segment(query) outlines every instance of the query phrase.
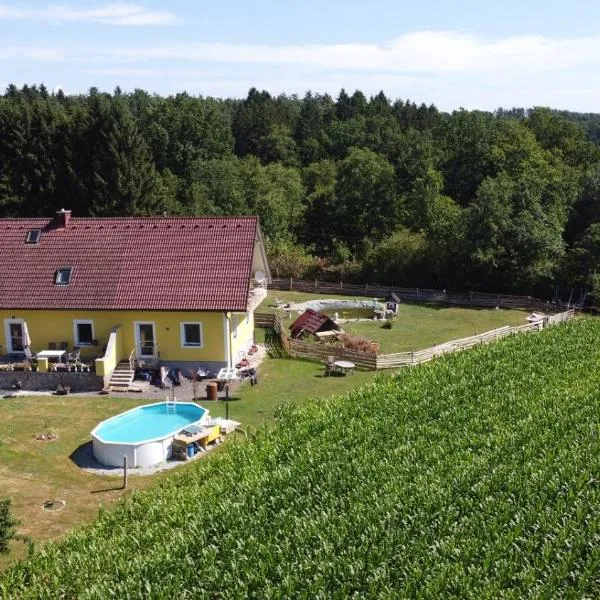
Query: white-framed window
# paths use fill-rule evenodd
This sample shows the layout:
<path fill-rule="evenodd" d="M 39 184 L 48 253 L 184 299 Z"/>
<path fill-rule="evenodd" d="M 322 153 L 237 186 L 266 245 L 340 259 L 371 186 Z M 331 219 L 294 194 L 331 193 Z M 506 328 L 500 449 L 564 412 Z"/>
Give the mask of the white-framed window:
<path fill-rule="evenodd" d="M 67 285 L 70 283 L 72 272 L 72 267 L 61 267 L 56 271 L 55 278 L 55 284 L 60 285 Z"/>
<path fill-rule="evenodd" d="M 203 344 L 202 323 L 198 322 L 180 322 L 180 330 L 181 346 L 184 347 L 203 348 Z"/>
<path fill-rule="evenodd" d="M 75 346 L 86 346 L 93 345 L 95 337 L 94 336 L 94 325 L 92 320 L 73 320 Z"/>

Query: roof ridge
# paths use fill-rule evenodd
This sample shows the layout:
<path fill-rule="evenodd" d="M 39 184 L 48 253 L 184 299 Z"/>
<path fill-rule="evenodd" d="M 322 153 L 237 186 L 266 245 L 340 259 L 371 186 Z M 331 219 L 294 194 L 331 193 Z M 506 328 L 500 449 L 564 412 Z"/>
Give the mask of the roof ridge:
<path fill-rule="evenodd" d="M 130 216 L 108 217 L 71 217 L 70 222 L 77 220 L 91 220 L 95 221 L 118 220 L 206 220 L 259 220 L 258 215 L 227 215 L 205 216 L 180 216 L 182 215 L 172 216 L 154 215 L 152 216 Z M 55 217 L 0 217 L 0 221 L 52 221 Z"/>

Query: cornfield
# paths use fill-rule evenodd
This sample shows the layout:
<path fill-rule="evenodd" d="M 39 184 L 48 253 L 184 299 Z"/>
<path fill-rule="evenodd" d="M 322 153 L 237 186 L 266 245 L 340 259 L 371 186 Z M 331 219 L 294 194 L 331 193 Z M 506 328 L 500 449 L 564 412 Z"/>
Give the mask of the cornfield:
<path fill-rule="evenodd" d="M 600 589 L 600 322 L 582 319 L 529 336 L 518 336 L 386 376 L 343 396 L 280 410 L 276 425 L 261 430 L 249 441 L 230 445 L 226 451 L 193 465 L 164 481 L 160 487 L 131 496 L 109 512 L 102 512 L 94 523 L 42 548 L 0 577 L 0 598 L 314 598 L 415 597 L 432 598 L 599 597 Z"/>

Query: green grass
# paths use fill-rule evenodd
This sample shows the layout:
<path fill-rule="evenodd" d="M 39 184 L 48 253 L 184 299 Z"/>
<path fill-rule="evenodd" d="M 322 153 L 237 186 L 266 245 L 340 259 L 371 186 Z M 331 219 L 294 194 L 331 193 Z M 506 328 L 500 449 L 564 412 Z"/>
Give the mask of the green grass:
<path fill-rule="evenodd" d="M 14 515 L 22 521 L 18 533 L 39 540 L 56 537 L 74 525 L 95 517 L 100 505 L 108 506 L 124 493 L 119 487 L 117 478 L 97 476 L 81 471 L 69 457 L 78 447 L 91 439 L 89 433 L 98 422 L 123 411 L 149 401 L 131 398 L 56 396 L 0 398 L 0 496 L 12 498 Z M 44 512 L 41 507 L 45 499 L 63 499 L 67 504 L 60 512 Z M 131 489 L 143 489 L 152 484 L 151 478 L 130 478 Z M 59 435 L 58 441 L 42 442 L 35 440 L 35 435 L 51 430 Z M 13 543 L 13 558 L 22 554 L 24 546 L 20 543 Z M 0 557 L 0 566 L 9 559 Z"/>
<path fill-rule="evenodd" d="M 600 596 L 600 514 L 599 393 L 600 321 L 583 319 L 535 334 L 518 336 L 399 372 L 396 377 L 380 376 L 366 386 L 326 401 L 304 402 L 279 412 L 276 424 L 260 431 L 244 444 L 233 444 L 209 461 L 199 461 L 153 490 L 134 495 L 87 527 L 46 548 L 0 578 L 0 597 L 39 598 L 192 598 L 196 597 L 325 598 L 594 598 Z"/>
<path fill-rule="evenodd" d="M 355 371 L 352 375 L 324 377 L 324 367 L 320 363 L 290 359 L 267 359 L 262 365 L 258 375 L 258 385 L 252 386 L 247 382 L 234 392 L 229 403 L 229 417 L 243 423 L 245 427 L 255 428 L 265 421 L 271 419 L 277 406 L 300 402 L 309 398 L 328 398 L 335 394 L 346 392 L 372 379 L 376 373 Z M 200 404 L 208 409 L 213 416 L 225 416 L 225 402 L 201 402 Z"/>
<path fill-rule="evenodd" d="M 346 332 L 362 336 L 379 343 L 381 353 L 392 353 L 424 349 L 443 342 L 470 336 L 507 325 L 521 325 L 526 323 L 525 318 L 529 314 L 521 310 L 449 308 L 408 304 L 402 304 L 391 329 L 383 329 L 381 322 L 364 322 L 346 323 L 342 325 Z"/>
<path fill-rule="evenodd" d="M 116 479 L 96 476 L 83 472 L 69 459 L 69 455 L 80 445 L 90 439 L 89 432 L 101 420 L 148 401 L 133 397 L 122 398 L 94 397 L 85 398 L 52 396 L 0 400 L 0 476 L 2 492 L 13 499 L 14 512 L 22 522 L 19 532 L 38 541 L 57 537 L 78 523 L 88 521 L 95 516 L 100 505 L 110 506 L 123 492 L 116 488 Z M 328 398 L 337 393 L 343 393 L 372 379 L 375 374 L 358 372 L 348 377 L 323 377 L 323 366 L 313 362 L 284 359 L 269 359 L 261 367 L 258 386 L 252 387 L 246 384 L 233 394 L 229 405 L 229 417 L 241 421 L 246 429 L 253 430 L 265 421 L 271 420 L 276 407 L 302 401 L 311 397 Z M 516 311 L 445 309 L 404 304 L 392 330 L 382 330 L 379 323 L 354 324 L 345 328 L 380 342 L 383 353 L 408 350 L 494 328 L 503 324 L 521 322 L 524 314 Z M 131 489 L 146 489 L 170 474 L 148 477 L 131 477 L 130 484 Z M 58 513 L 42 512 L 41 505 L 48 497 L 67 500 L 67 507 Z M 298 293 L 275 292 L 281 300 L 298 302 L 323 296 Z M 60 435 L 58 442 L 42 443 L 34 440 L 34 435 L 50 429 Z M 202 403 L 215 416 L 225 416 L 225 403 Z M 13 544 L 13 558 L 22 554 L 23 544 Z M 268 310 L 274 294 L 261 305 L 261 310 Z M 264 340 L 264 329 L 257 331 L 257 341 Z M 7 562 L 0 557 L 0 567 Z"/>
<path fill-rule="evenodd" d="M 398 315 L 394 320 L 392 329 L 382 329 L 380 321 L 358 322 L 343 323 L 342 327 L 346 332 L 362 336 L 379 343 L 381 353 L 391 353 L 421 350 L 440 343 L 481 333 L 506 325 L 520 325 L 526 323 L 525 318 L 528 313 L 520 310 L 491 309 L 449 308 L 433 305 L 422 305 L 402 303 Z M 268 297 L 258 309 L 262 312 L 274 312 L 281 315 L 283 311 L 276 311 L 271 305 L 276 297 L 285 302 L 303 302 L 314 299 L 332 298 L 332 296 L 291 292 L 270 291 Z M 292 318 L 283 317 L 287 328 L 298 317 L 295 312 Z M 357 298 L 346 296 L 335 296 L 335 298 L 353 300 Z"/>

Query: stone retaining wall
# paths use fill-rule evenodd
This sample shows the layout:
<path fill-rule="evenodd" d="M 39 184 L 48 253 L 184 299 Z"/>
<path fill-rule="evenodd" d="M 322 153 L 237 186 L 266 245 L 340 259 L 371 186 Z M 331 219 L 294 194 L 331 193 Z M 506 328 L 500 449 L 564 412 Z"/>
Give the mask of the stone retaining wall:
<path fill-rule="evenodd" d="M 34 371 L 0 371 L 0 389 L 8 390 L 13 388 L 17 382 L 21 381 L 23 390 L 42 391 L 55 390 L 59 384 L 64 386 L 67 385 L 71 387 L 71 392 L 83 392 L 98 391 L 102 390 L 104 386 L 103 377 L 93 374 L 88 373 L 66 372 L 52 372 L 46 373 Z"/>

